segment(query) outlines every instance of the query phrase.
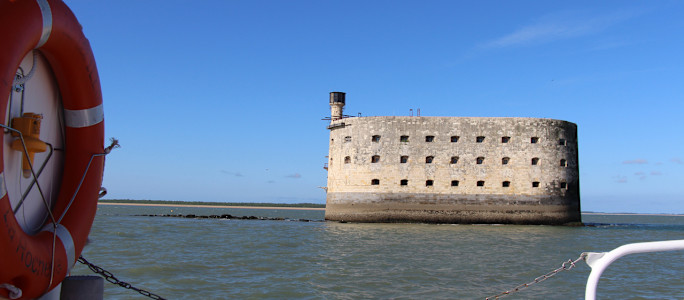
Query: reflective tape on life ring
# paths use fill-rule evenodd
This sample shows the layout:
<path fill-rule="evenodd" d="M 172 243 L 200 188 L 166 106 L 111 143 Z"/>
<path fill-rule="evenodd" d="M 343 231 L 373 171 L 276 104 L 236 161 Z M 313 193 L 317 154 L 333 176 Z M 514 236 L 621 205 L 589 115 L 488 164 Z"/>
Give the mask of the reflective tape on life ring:
<path fill-rule="evenodd" d="M 74 128 L 78 128 L 87 127 L 98 124 L 104 120 L 104 113 L 102 104 L 97 106 L 89 109 L 76 110 L 64 109 L 64 117 L 66 126 Z"/>
<path fill-rule="evenodd" d="M 37 44 L 35 48 L 39 48 L 45 44 L 48 40 L 52 31 L 52 26 L 53 22 L 52 17 L 52 12 L 49 3 L 45 0 L 37 0 L 38 5 L 39 5 L 42 16 L 43 22 L 43 27 L 40 39 Z"/>
<path fill-rule="evenodd" d="M 5 182 L 4 173 L 5 172 L 0 172 L 0 198 L 4 198 L 7 193 L 7 190 Z"/>
<path fill-rule="evenodd" d="M 68 261 L 67 270 L 67 274 L 76 262 L 75 257 L 75 247 L 73 239 L 71 234 L 65 226 L 61 225 L 57 225 L 56 228 L 57 228 L 56 233 L 57 236 L 61 242 L 67 256 L 67 263 Z M 48 224 L 40 231 L 45 231 L 55 233 L 55 226 L 52 224 Z"/>

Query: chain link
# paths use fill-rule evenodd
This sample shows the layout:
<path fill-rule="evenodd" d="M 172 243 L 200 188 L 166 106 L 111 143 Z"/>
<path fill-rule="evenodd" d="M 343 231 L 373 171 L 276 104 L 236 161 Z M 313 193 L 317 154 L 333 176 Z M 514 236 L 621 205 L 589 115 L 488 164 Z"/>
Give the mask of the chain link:
<path fill-rule="evenodd" d="M 150 292 L 146 290 L 140 289 L 133 286 L 129 283 L 119 280 L 110 272 L 100 267 L 89 262 L 81 255 L 77 261 L 86 265 L 95 273 L 103 277 L 106 281 L 124 288 L 133 290 L 143 295 L 153 299 L 162 300 L 166 299 L 156 294 Z"/>
<path fill-rule="evenodd" d="M 502 298 L 509 295 L 520 291 L 537 283 L 539 283 L 549 278 L 554 276 L 558 273 L 562 271 L 570 270 L 575 267 L 575 263 L 585 258 L 587 253 L 583 253 L 574 261 L 570 259 L 567 261 L 563 262 L 562 266 L 550 272 L 536 278 L 532 282 L 526 283 L 519 285 L 512 289 L 501 293 L 496 295 L 485 298 L 485 300 L 496 299 Z"/>

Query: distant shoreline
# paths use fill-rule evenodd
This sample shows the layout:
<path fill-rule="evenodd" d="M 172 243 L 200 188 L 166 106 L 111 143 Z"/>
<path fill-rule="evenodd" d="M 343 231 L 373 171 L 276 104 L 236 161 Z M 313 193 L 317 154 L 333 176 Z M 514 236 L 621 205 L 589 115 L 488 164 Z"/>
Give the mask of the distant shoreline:
<path fill-rule="evenodd" d="M 181 207 L 204 208 L 226 208 L 249 209 L 262 209 L 303 210 L 312 210 L 323 211 L 326 209 L 324 208 L 294 207 L 258 206 L 240 206 L 218 205 L 200 205 L 178 204 L 167 204 L 159 203 L 161 204 L 139 203 L 113 202 L 98 202 L 98 205 L 114 205 L 137 206 L 166 207 Z"/>

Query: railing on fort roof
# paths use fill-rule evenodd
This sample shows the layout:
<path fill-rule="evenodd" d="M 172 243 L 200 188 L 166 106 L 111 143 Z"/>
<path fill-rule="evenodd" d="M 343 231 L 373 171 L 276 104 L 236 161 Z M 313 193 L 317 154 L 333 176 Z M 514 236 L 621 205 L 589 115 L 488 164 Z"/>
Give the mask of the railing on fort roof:
<path fill-rule="evenodd" d="M 345 119 L 346 118 L 361 117 L 361 113 L 357 113 L 359 114 L 357 116 L 347 115 L 342 115 L 342 117 L 340 118 L 336 118 L 335 120 Z M 333 120 L 332 117 L 325 117 L 320 120 L 324 120 L 328 121 Z"/>
<path fill-rule="evenodd" d="M 327 129 L 332 130 L 332 129 L 343 128 L 346 126 L 348 126 L 343 122 L 339 122 L 337 123 L 333 123 L 328 126 L 327 125 Z M 345 115 L 341 115 L 343 116 L 340 118 L 332 119 L 332 117 L 326 117 L 320 120 L 332 121 L 335 122 L 335 121 L 342 120 L 348 118 L 353 118 L 358 116 Z M 359 112 L 358 117 L 361 117 L 361 113 L 360 114 Z"/>

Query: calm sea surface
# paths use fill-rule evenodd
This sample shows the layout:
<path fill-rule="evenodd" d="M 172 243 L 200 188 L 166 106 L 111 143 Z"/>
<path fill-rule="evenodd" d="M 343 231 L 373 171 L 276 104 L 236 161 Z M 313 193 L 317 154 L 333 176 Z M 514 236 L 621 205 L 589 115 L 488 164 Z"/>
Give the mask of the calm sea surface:
<path fill-rule="evenodd" d="M 90 234 L 90 243 L 82 253 L 86 259 L 110 271 L 122 280 L 170 299 L 434 299 L 483 299 L 527 282 L 559 267 L 565 260 L 578 258 L 581 252 L 605 252 L 627 243 L 661 240 L 684 239 L 684 216 L 639 216 L 585 215 L 582 221 L 601 225 L 589 227 L 486 225 L 370 224 L 286 221 L 199 219 L 134 216 L 138 214 L 179 214 L 281 217 L 293 219 L 323 220 L 323 211 L 210 208 L 111 206 L 101 205 Z M 684 299 L 684 251 L 626 256 L 611 265 L 601 277 L 598 292 L 599 299 Z M 510 296 L 505 299 L 582 299 L 590 268 L 582 261 L 575 268 Z M 105 282 L 105 299 L 147 299 L 134 292 Z M 87 267 L 77 263 L 72 275 L 93 275 Z"/>

